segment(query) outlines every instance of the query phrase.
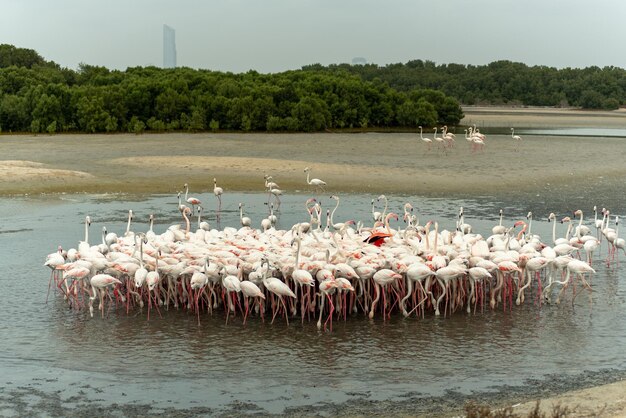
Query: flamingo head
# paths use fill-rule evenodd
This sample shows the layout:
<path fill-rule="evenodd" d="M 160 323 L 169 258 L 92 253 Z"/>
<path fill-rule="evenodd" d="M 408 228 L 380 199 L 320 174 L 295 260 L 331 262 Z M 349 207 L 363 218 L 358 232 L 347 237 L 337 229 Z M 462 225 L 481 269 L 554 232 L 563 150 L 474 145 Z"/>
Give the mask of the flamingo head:
<path fill-rule="evenodd" d="M 524 225 L 525 227 L 526 223 L 524 221 L 520 220 L 514 223 L 514 228 L 516 228 L 518 226 Z"/>
<path fill-rule="evenodd" d="M 532 212 L 528 212 L 527 216 L 526 217 L 527 219 L 531 219 L 532 217 Z"/>
<path fill-rule="evenodd" d="M 574 216 L 577 216 L 582 215 L 582 211 L 580 209 L 573 212 Z"/>
<path fill-rule="evenodd" d="M 561 223 L 570 222 L 571 222 L 571 218 L 569 217 L 565 217 L 561 219 Z"/>
<path fill-rule="evenodd" d="M 550 213 L 548 217 L 548 219 L 549 221 L 556 220 L 556 215 L 554 213 Z"/>

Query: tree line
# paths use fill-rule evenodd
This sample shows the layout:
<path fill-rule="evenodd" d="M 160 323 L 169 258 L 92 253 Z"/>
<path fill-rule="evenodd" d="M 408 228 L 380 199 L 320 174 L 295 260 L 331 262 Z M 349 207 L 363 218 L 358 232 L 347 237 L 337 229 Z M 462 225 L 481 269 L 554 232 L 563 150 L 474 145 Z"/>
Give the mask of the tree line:
<path fill-rule="evenodd" d="M 358 65 L 343 64 L 324 66 L 318 64 L 307 66 L 302 69 L 314 72 L 325 71 L 332 73 L 347 72 L 358 75 L 365 81 L 380 80 L 401 92 L 417 89 L 431 89 L 440 91 L 466 105 L 519 105 L 565 107 L 580 107 L 590 109 L 615 109 L 626 103 L 626 69 L 610 66 L 601 68 L 594 66 L 580 69 L 576 68 L 566 68 L 560 69 L 544 66 L 528 66 L 524 64 L 505 60 L 496 61 L 486 65 L 436 64 L 432 61 L 412 60 L 405 64 L 399 63 L 380 66 L 374 64 Z"/>
<path fill-rule="evenodd" d="M 0 44 L 0 130 L 7 132 L 114 132 L 230 130 L 237 131 L 316 131 L 347 128 L 411 128 L 441 124 L 457 125 L 464 115 L 457 100 L 434 89 L 415 88 L 398 90 L 379 78 L 367 80 L 352 72 L 336 69 L 332 71 L 295 70 L 274 74 L 263 74 L 253 71 L 238 74 L 186 68 L 162 69 L 155 67 L 133 67 L 122 71 L 84 64 L 74 71 L 43 59 L 36 51 Z"/>

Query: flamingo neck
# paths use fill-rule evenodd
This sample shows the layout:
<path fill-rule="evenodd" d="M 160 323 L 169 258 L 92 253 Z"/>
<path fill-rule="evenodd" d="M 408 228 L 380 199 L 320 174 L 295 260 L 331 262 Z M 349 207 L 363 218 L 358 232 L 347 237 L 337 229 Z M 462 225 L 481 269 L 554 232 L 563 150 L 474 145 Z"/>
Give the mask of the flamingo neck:
<path fill-rule="evenodd" d="M 298 238 L 297 237 L 296 244 L 297 244 L 295 260 L 295 270 L 298 270 L 299 268 L 299 262 L 301 246 L 301 240 Z"/>
<path fill-rule="evenodd" d="M 334 225 L 333 216 L 338 207 L 339 203 L 339 199 L 337 199 L 336 204 L 330 215 L 330 222 L 333 226 Z"/>
<path fill-rule="evenodd" d="M 183 218 L 184 218 L 186 224 L 185 235 L 187 237 L 188 237 L 190 229 L 190 224 L 189 217 L 188 219 L 186 212 L 188 212 L 184 210 L 182 213 Z"/>
<path fill-rule="evenodd" d="M 130 212 L 129 214 L 127 223 L 126 234 L 128 234 L 130 230 L 131 220 L 132 216 Z"/>
<path fill-rule="evenodd" d="M 388 200 L 385 196 L 385 204 L 382 215 L 381 216 L 383 219 L 386 216 L 386 212 L 388 208 Z"/>
<path fill-rule="evenodd" d="M 571 220 L 568 225 L 565 238 L 569 240 L 572 227 L 572 225 Z"/>

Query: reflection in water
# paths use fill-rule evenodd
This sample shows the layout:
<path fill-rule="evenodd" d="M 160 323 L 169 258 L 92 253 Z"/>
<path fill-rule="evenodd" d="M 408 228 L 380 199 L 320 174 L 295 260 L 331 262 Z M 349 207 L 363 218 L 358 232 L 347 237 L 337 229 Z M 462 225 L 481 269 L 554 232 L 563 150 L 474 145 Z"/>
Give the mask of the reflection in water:
<path fill-rule="evenodd" d="M 200 398 L 214 406 L 225 405 L 237 398 L 255 402 L 268 411 L 277 412 L 285 407 L 325 401 L 343 401 L 356 392 L 372 399 L 397 399 L 407 393 L 441 394 L 450 389 L 466 392 L 496 385 L 513 384 L 552 373 L 573 374 L 584 369 L 626 368 L 621 348 L 626 344 L 625 289 L 626 278 L 622 268 L 602 266 L 601 258 L 606 255 L 606 247 L 596 256 L 593 305 L 581 296 L 574 307 L 566 301 L 560 306 L 541 306 L 533 293 L 523 306 L 466 314 L 460 311 L 447 318 L 428 315 L 423 319 L 395 317 L 386 322 L 359 317 L 337 322 L 332 333 L 319 332 L 314 323 L 264 323 L 253 317 L 245 327 L 238 317 L 226 324 L 223 312 L 202 316 L 199 326 L 195 315 L 171 308 L 148 322 L 145 310 L 112 309 L 105 319 L 70 310 L 57 294 L 45 306 L 48 272 L 42 266 L 45 256 L 60 245 L 68 249 L 82 239 L 84 215 L 93 217 L 92 232 L 106 225 L 109 231 L 124 232 L 128 208 L 136 214 L 133 230 L 147 231 L 148 214 L 155 213 L 157 234 L 174 222 L 179 222 L 175 196 L 78 196 L 7 199 L 0 201 L 1 229 L 16 231 L 10 234 L 0 234 L 0 245 L 3 249 L 0 308 L 3 313 L 0 320 L 0 370 L 7 370 L 15 363 L 33 366 L 20 372 L 33 377 L 45 372 L 88 377 L 91 385 L 104 388 L 112 380 L 123 379 L 130 399 L 145 399 L 148 395 L 163 403 Z M 453 229 L 459 205 L 464 207 L 466 220 L 486 236 L 497 221 L 499 208 L 504 208 L 507 225 L 524 216 L 531 209 L 535 214 L 532 231 L 551 238 L 551 230 L 545 219 L 545 203 L 530 195 L 522 208 L 517 202 L 488 199 L 428 199 L 412 196 L 390 197 L 390 209 L 399 211 L 407 200 L 416 208 L 422 223 L 435 218 L 443 228 Z M 232 194 L 225 196 L 221 226 L 238 226 L 237 202 L 246 202 L 246 211 L 256 224 L 267 215 L 266 194 Z M 370 195 L 353 195 L 343 197 L 335 219 L 370 220 Z M 304 195 L 283 196 L 278 228 L 286 228 L 305 218 Z M 558 195 L 550 211 L 569 214 L 572 200 L 563 198 L 560 207 Z M 319 196 L 325 209 L 335 202 Z M 209 212 L 208 221 L 215 225 L 214 214 Z M 99 235 L 94 233 L 92 243 L 99 242 Z M 588 206 L 589 196 L 581 207 Z"/>

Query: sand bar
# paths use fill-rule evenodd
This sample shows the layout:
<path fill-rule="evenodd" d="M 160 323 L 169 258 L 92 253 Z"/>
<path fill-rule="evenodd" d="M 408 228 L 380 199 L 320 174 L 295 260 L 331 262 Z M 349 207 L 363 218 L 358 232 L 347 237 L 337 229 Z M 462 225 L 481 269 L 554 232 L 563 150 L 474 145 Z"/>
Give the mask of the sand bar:
<path fill-rule="evenodd" d="M 327 191 L 335 193 L 350 192 L 404 194 L 433 196 L 486 195 L 548 189 L 557 185 L 576 185 L 593 188 L 598 182 L 609 188 L 626 179 L 626 141 L 622 138 L 560 137 L 525 136 L 519 144 L 508 135 L 488 135 L 484 152 L 472 152 L 459 127 L 455 148 L 443 153 L 434 147 L 429 151 L 417 133 L 379 133 L 249 134 L 227 133 L 115 135 L 0 135 L 0 195 L 51 192 L 115 192 L 168 193 L 180 190 L 183 183 L 189 183 L 195 194 L 212 191 L 214 176 L 225 190 L 263 191 L 263 174 L 270 174 L 285 192 L 313 190 L 306 183 L 305 166 L 312 167 L 311 175 L 328 183 Z M 572 119 L 559 114 L 521 111 L 514 115 L 508 109 L 504 115 L 493 110 L 480 115 L 506 119 L 501 125 L 506 126 L 531 118 Z M 588 126 L 595 126 L 599 118 L 575 112 L 577 121 L 585 120 Z M 626 126 L 626 113 L 617 112 L 611 117 Z M 467 113 L 466 120 L 472 120 L 477 113 Z M 423 135 L 432 138 L 433 132 Z"/>

